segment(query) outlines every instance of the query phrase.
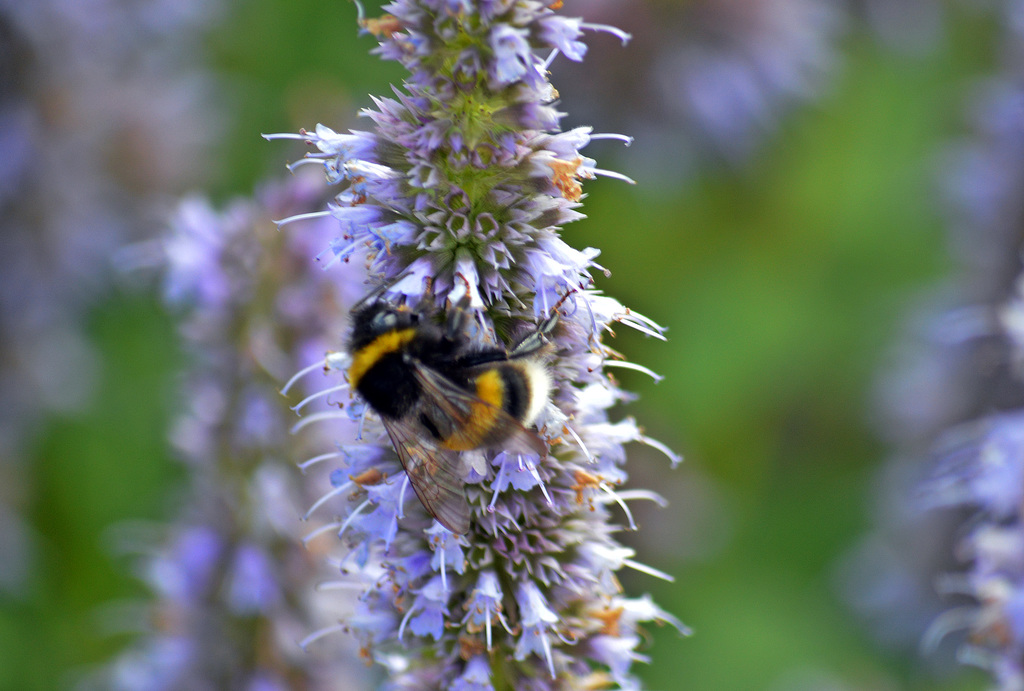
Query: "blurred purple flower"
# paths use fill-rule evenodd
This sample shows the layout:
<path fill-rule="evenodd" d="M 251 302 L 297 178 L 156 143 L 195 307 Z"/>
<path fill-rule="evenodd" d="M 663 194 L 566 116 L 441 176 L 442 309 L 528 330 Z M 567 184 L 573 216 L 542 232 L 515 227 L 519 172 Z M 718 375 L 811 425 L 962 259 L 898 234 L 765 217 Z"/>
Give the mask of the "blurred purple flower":
<path fill-rule="evenodd" d="M 638 54 L 624 61 L 607 40 L 593 43 L 586 68 L 568 64 L 554 66 L 554 74 L 566 83 L 561 95 L 577 104 L 576 116 L 594 119 L 597 115 L 618 127 L 638 134 L 638 141 L 623 155 L 633 168 L 646 172 L 645 176 L 671 189 L 708 166 L 744 167 L 779 129 L 786 116 L 800 106 L 821 97 L 840 70 L 839 42 L 847 25 L 846 5 L 825 0 L 697 0 L 693 2 L 652 4 L 636 0 L 566 0 L 567 11 L 586 11 L 598 20 L 623 26 L 637 37 Z M 613 100 L 599 98 L 605 89 L 594 88 L 598 82 L 620 97 Z"/>
<path fill-rule="evenodd" d="M 165 239 L 165 297 L 181 318 L 181 334 L 191 358 L 183 389 L 186 407 L 172 429 L 172 441 L 189 469 L 189 490 L 177 520 L 158 536 L 138 536 L 126 545 L 144 553 L 140 571 L 154 593 L 142 635 L 115 663 L 91 676 L 87 688 L 151 691 L 159 689 L 304 689 L 328 691 L 353 688 L 364 677 L 354 651 L 335 645 L 328 656 L 306 654 L 297 642 L 342 614 L 332 603 L 351 609 L 354 603 L 312 593 L 316 580 L 328 576 L 315 557 L 301 546 L 302 513 L 310 497 L 287 462 L 300 452 L 288 432 L 297 418 L 281 405 L 280 384 L 301 359 L 326 350 L 325 334 L 341 331 L 339 306 L 352 303 L 362 286 L 356 274 L 351 282 L 333 280 L 310 263 L 314 253 L 304 234 L 280 234 L 268 218 L 320 207 L 326 199 L 326 185 L 318 175 L 300 175 L 283 185 L 269 185 L 252 200 L 236 201 L 220 212 L 196 197 L 182 202 Z M 322 232 L 323 220 L 307 223 L 310 236 Z M 327 407 L 325 402 L 313 400 L 306 405 Z"/>
<path fill-rule="evenodd" d="M 22 455 L 45 413 L 79 410 L 90 399 L 97 372 L 95 356 L 81 329 L 86 310 L 112 283 L 117 272 L 111 259 L 126 242 L 152 238 L 166 196 L 203 182 L 213 166 L 208 152 L 219 127 L 211 79 L 199 64 L 201 35 L 213 25 L 224 3 L 189 0 L 0 0 L 0 205 L 4 220 L 0 240 L 0 467 L 5 486 L 0 537 L 10 558 L 0 570 L 0 587 L 11 592 L 22 586 L 32 558 L 30 533 L 17 516 L 24 482 L 16 480 Z"/>
<path fill-rule="evenodd" d="M 881 386 L 883 430 L 900 454 L 886 469 L 884 500 L 878 505 L 879 527 L 847 561 L 847 588 L 863 611 L 885 630 L 897 629 L 920 638 L 923 618 L 933 621 L 924 644 L 931 651 L 949 637 L 959 648 L 958 660 L 990 669 L 1001 691 L 1024 688 L 1024 642 L 1020 603 L 1024 600 L 1024 563 L 1021 558 L 1024 485 L 1024 383 L 1022 376 L 1021 250 L 1024 245 L 1024 96 L 1020 86 L 1024 63 L 1017 26 L 1010 20 L 999 24 L 1003 32 L 998 72 L 967 92 L 972 134 L 949 146 L 940 158 L 943 196 L 958 271 L 918 324 L 920 342 Z M 940 606 L 930 592 L 939 573 L 943 595 L 953 598 L 954 606 L 936 617 Z M 1011 19 L 1020 2 L 995 3 L 995 13 Z M 936 459 L 925 472 L 919 459 L 930 456 Z M 916 501 L 908 502 L 907 492 L 913 486 Z M 948 509 L 922 513 L 921 508 Z"/>

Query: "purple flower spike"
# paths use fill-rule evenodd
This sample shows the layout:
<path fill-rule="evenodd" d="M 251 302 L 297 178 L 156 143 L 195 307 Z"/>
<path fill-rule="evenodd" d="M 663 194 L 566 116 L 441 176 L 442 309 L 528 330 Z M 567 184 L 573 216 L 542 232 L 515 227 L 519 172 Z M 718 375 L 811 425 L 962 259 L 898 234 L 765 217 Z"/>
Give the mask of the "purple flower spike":
<path fill-rule="evenodd" d="M 314 597 L 314 584 L 330 577 L 299 543 L 303 532 L 321 530 L 322 504 L 298 520 L 311 500 L 291 462 L 326 484 L 330 469 L 324 461 L 334 457 L 347 458 L 358 480 L 365 481 L 368 469 L 390 468 L 371 446 L 336 447 L 329 453 L 301 462 L 304 451 L 287 432 L 296 415 L 281 403 L 280 382 L 311 353 L 327 349 L 323 334 L 343 329 L 343 316 L 333 311 L 340 304 L 354 304 L 364 286 L 355 274 L 351 283 L 335 280 L 309 260 L 315 252 L 303 234 L 278 232 L 270 218 L 309 215 L 326 202 L 328 186 L 311 169 L 295 176 L 287 185 L 268 186 L 256 200 L 238 200 L 220 213 L 196 198 L 183 201 L 164 240 L 166 299 L 180 314 L 182 339 L 192 355 L 181 398 L 188 403 L 173 428 L 172 439 L 192 479 L 177 521 L 159 535 L 128 535 L 129 546 L 144 554 L 141 569 L 154 595 L 137 627 L 144 633 L 133 646 L 83 687 L 115 691 L 152 691 L 225 688 L 267 691 L 300 687 L 312 691 L 339 691 L 360 684 L 362 667 L 349 639 L 336 638 L 329 656 L 309 656 L 295 643 L 311 631 L 337 625 L 337 613 L 327 608 L 340 598 Z M 375 511 L 358 528 L 386 542 L 396 503 L 387 493 L 394 485 L 379 485 Z M 340 389 L 300 398 L 295 410 L 320 409 L 314 415 L 333 414 L 329 402 L 348 398 Z M 358 485 L 340 472 L 329 477 L 335 491 L 347 497 Z M 301 225 L 309 234 L 322 236 L 330 217 L 313 215 Z M 331 438 L 308 439 L 319 451 Z M 344 604 L 347 615 L 356 603 L 354 596 Z"/>
<path fill-rule="evenodd" d="M 912 522 L 892 506 L 880 512 L 890 522 L 869 541 L 876 564 L 913 586 L 912 577 L 931 586 L 935 564 L 946 564 L 947 541 L 963 568 L 938 579 L 941 594 L 957 596 L 957 604 L 936 617 L 925 637 L 925 648 L 934 651 L 950 632 L 961 632 L 957 660 L 989 670 L 998 691 L 1024 690 L 1024 384 L 1024 274 L 1021 267 L 1022 194 L 1024 190 L 1024 132 L 1021 115 L 1024 104 L 1024 55 L 1021 51 L 1021 2 L 1006 0 L 991 4 L 991 11 L 1005 18 L 994 35 L 996 71 L 972 90 L 968 105 L 973 132 L 949 147 L 941 172 L 945 188 L 949 228 L 959 270 L 941 293 L 942 312 L 927 314 L 922 348 L 906 374 L 889 386 L 889 430 L 901 445 L 887 477 L 898 477 L 917 448 L 930 448 L 935 452 L 929 480 L 918 488 L 918 502 L 928 508 L 956 508 L 956 513 L 927 512 Z M 893 623 L 908 616 L 905 603 L 925 600 L 906 587 L 895 590 L 903 602 L 881 600 L 898 614 L 888 613 Z M 882 590 L 864 588 L 864 603 Z"/>
<path fill-rule="evenodd" d="M 628 398 L 603 370 L 606 361 L 654 374 L 621 358 L 601 341 L 617 322 L 662 339 L 662 327 L 591 288 L 599 250 L 572 248 L 561 239 L 561 225 L 579 219 L 583 182 L 599 175 L 630 181 L 579 153 L 593 139 L 629 137 L 593 134 L 588 126 L 560 132 L 555 90 L 546 80 L 548 62 L 561 54 L 574 61 L 584 58 L 586 31 L 621 32 L 560 15 L 553 7 L 534 1 L 393 0 L 380 18 L 360 17 L 361 27 L 380 40 L 379 56 L 402 63 L 411 74 L 392 98 L 378 98 L 365 114 L 375 128 L 343 135 L 321 125 L 314 134 L 280 135 L 307 139 L 316 148 L 304 159 L 323 166 L 328 180 L 339 190 L 328 208 L 339 229 L 319 260 L 336 272 L 369 267 L 371 285 L 362 305 L 392 304 L 413 326 L 324 357 L 321 369 L 347 375 L 352 397 L 334 395 L 347 383 L 340 375 L 326 385 L 346 426 L 338 431 L 337 448 L 356 449 L 360 440 L 385 453 L 317 455 L 342 466 L 316 509 L 339 517 L 323 531 L 338 533 L 348 553 L 337 561 L 363 589 L 358 608 L 341 626 L 356 634 L 367 656 L 388 670 L 387 689 L 487 689 L 638 688 L 631 670 L 644 621 L 670 622 L 683 634 L 686 628 L 645 599 L 624 599 L 616 573 L 626 566 L 661 578 L 671 577 L 637 562 L 612 536 L 622 525 L 636 528 L 627 501 L 660 498 L 642 490 L 619 491 L 628 481 L 625 446 L 635 441 L 663 450 L 674 464 L 679 458 L 643 434 L 631 419 L 611 420 L 608 409 Z M 523 350 L 538 354 L 528 365 L 544 373 L 530 380 L 520 424 L 478 397 L 458 398 L 459 383 L 446 373 L 426 374 L 419 355 L 404 355 L 393 364 L 419 373 L 419 398 L 450 408 L 446 396 L 495 419 L 506 435 L 496 443 L 463 443 L 428 427 L 429 405 L 410 422 L 397 413 L 382 420 L 378 405 L 360 384 L 381 358 L 435 327 L 474 353 L 499 353 L 491 362 L 527 362 Z M 510 388 L 501 388 L 501 402 L 512 408 Z"/>

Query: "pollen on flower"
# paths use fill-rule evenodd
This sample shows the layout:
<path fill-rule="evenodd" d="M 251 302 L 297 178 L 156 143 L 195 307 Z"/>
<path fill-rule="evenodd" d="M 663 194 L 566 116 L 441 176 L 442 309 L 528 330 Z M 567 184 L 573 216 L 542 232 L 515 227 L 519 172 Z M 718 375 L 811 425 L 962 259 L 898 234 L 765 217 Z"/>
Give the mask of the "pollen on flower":
<path fill-rule="evenodd" d="M 584 491 L 588 489 L 598 489 L 602 482 L 601 478 L 586 471 L 578 468 L 573 475 L 577 483 L 570 488 L 576 492 L 576 502 L 581 505 L 584 504 Z M 592 510 L 594 510 L 593 498 L 588 501 Z"/>
<path fill-rule="evenodd" d="M 385 14 L 378 18 L 365 18 L 360 21 L 360 26 L 368 32 L 378 38 L 383 37 L 389 40 L 396 33 L 403 29 L 401 22 L 398 18 L 390 14 Z"/>
<path fill-rule="evenodd" d="M 351 203 L 353 206 L 367 203 L 367 196 L 365 190 L 366 177 L 361 176 L 351 176 L 351 181 L 353 192 L 351 199 Z"/>
<path fill-rule="evenodd" d="M 353 476 L 349 476 L 350 480 L 361 487 L 376 485 L 387 479 L 378 467 L 368 469 L 363 472 Z"/>
<path fill-rule="evenodd" d="M 556 159 L 547 162 L 554 172 L 553 183 L 565 199 L 576 202 L 582 198 L 582 186 L 577 178 L 579 173 L 579 169 L 583 162 L 582 157 L 578 157 L 571 161 Z"/>
<path fill-rule="evenodd" d="M 591 615 L 602 623 L 599 633 L 603 635 L 615 636 L 617 637 L 621 635 L 620 628 L 621 617 L 625 610 L 624 606 L 620 606 L 615 608 L 606 607 L 602 609 L 593 611 Z"/>
<path fill-rule="evenodd" d="M 487 652 L 487 648 L 485 644 L 479 637 L 463 635 L 459 637 L 459 655 L 461 659 L 468 661 L 477 656 L 482 655 Z"/>

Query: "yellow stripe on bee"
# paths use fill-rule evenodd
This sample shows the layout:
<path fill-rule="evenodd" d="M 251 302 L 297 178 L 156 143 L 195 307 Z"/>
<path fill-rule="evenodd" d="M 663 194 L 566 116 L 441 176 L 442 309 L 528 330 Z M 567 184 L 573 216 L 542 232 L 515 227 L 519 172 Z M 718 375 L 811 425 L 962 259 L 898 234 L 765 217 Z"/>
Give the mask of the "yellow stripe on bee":
<path fill-rule="evenodd" d="M 416 334 L 414 328 L 391 331 L 382 334 L 353 354 L 353 360 L 348 372 L 348 377 L 351 388 L 357 388 L 362 377 L 383 357 L 399 350 L 413 340 Z"/>
<path fill-rule="evenodd" d="M 477 376 L 474 380 L 476 400 L 471 403 L 468 418 L 464 425 L 443 441 L 443 446 L 454 451 L 464 451 L 474 449 L 482 446 L 494 429 L 503 404 L 505 393 L 505 386 L 498 369 L 490 369 Z"/>

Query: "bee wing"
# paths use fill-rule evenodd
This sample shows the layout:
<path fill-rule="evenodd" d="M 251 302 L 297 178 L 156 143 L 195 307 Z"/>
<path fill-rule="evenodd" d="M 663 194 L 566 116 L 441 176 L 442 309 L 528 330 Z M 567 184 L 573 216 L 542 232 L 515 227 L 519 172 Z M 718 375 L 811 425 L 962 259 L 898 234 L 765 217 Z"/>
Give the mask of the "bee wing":
<path fill-rule="evenodd" d="M 402 420 L 381 419 L 418 498 L 429 513 L 445 527 L 456 534 L 466 534 L 470 527 L 470 509 L 459 474 L 460 459 L 457 453 L 437 446 L 429 441 L 429 436 L 417 429 L 413 423 Z"/>
<path fill-rule="evenodd" d="M 533 454 L 543 458 L 547 456 L 548 445 L 537 433 L 527 428 L 520 422 L 501 409 L 483 400 L 439 374 L 424 366 L 416 366 L 414 371 L 430 409 L 430 418 L 444 439 L 455 431 L 476 425 L 473 419 L 474 411 L 482 406 L 488 409 L 488 413 L 494 416 L 494 424 L 490 426 L 491 432 L 483 436 L 481 447 L 523 454 Z"/>

